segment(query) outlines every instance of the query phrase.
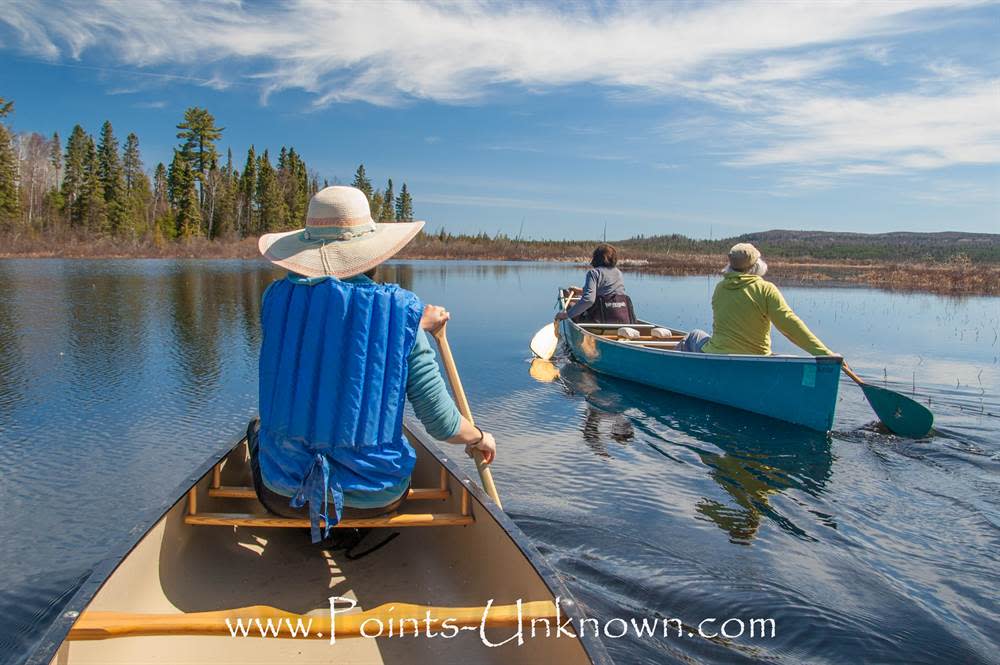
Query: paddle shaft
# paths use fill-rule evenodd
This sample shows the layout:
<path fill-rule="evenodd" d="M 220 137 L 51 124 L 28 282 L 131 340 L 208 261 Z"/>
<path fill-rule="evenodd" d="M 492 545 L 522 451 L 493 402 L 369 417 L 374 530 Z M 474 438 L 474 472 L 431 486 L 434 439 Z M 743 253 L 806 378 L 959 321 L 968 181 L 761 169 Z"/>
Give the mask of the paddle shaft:
<path fill-rule="evenodd" d="M 444 367 L 459 411 L 470 423 L 474 425 L 474 420 L 446 335 L 446 323 L 432 334 L 437 342 Z M 473 450 L 474 459 L 484 490 L 502 510 L 502 504 L 490 470 L 479 450 Z"/>
<path fill-rule="evenodd" d="M 141 636 L 186 636 L 201 635 L 261 637 L 291 637 L 319 639 L 365 636 L 367 631 L 375 632 L 373 626 L 364 627 L 365 621 L 376 620 L 382 625 L 390 621 L 403 625 L 402 620 L 412 620 L 417 626 L 424 625 L 429 633 L 431 629 L 441 629 L 446 621 L 457 627 L 500 626 L 516 626 L 536 618 L 555 619 L 558 615 L 553 600 L 523 602 L 518 605 L 493 605 L 489 607 L 438 607 L 398 603 L 387 603 L 366 611 L 344 614 L 331 618 L 330 614 L 299 615 L 268 606 L 255 606 L 219 611 L 171 614 L 150 614 L 89 611 L 82 614 L 65 638 L 70 641 L 82 641 Z M 240 624 L 250 629 L 244 632 L 237 629 Z M 271 628 L 265 634 L 263 627 Z"/>
<path fill-rule="evenodd" d="M 842 368 L 843 372 L 859 385 L 863 386 L 867 384 L 848 366 L 846 362 L 842 363 Z"/>

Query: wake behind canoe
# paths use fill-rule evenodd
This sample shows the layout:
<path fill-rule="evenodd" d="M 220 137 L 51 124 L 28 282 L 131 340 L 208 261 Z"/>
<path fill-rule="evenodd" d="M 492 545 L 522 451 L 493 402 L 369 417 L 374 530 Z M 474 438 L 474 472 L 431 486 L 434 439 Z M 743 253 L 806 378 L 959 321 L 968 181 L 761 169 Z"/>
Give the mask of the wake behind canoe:
<path fill-rule="evenodd" d="M 418 455 L 409 497 L 397 513 L 371 521 L 354 520 L 355 526 L 387 526 L 401 534 L 379 550 L 356 560 L 309 542 L 307 525 L 286 523 L 262 510 L 251 489 L 245 441 L 231 444 L 200 468 L 198 481 L 157 518 L 137 542 L 98 568 L 75 594 L 27 662 L 37 664 L 168 662 L 175 663 L 357 663 L 524 662 L 609 663 L 602 644 L 591 636 L 547 638 L 540 622 L 537 639 L 530 638 L 530 621 L 580 616 L 580 608 L 525 535 L 438 449 L 408 423 L 406 435 Z M 310 639 L 281 632 L 279 637 L 233 636 L 229 627 L 238 620 L 282 623 L 285 618 L 312 624 Z M 520 623 L 525 629 L 523 647 L 515 640 L 495 649 L 484 644 L 479 628 L 485 625 L 485 638 L 497 644 L 514 635 Z M 357 607 L 330 620 L 330 597 L 340 597 L 338 609 L 356 601 Z M 368 541 L 379 542 L 391 531 L 369 533 Z M 328 641 L 331 627 L 342 637 L 332 644 Z M 444 618 L 456 626 L 454 637 L 442 637 L 450 632 Z M 375 634 L 382 625 L 381 638 L 359 637 Z M 401 640 L 401 620 L 408 630 Z"/>
<path fill-rule="evenodd" d="M 618 338 L 618 324 L 579 324 L 565 318 L 560 325 L 560 332 L 574 358 L 598 372 L 661 389 L 718 403 L 794 423 L 819 431 L 832 429 L 843 360 L 840 356 L 728 355 L 683 352 L 675 350 L 684 333 L 675 329 L 672 338 L 655 339 L 649 334 L 658 325 L 644 320 L 634 326 L 642 336 L 633 340 Z M 560 308 L 567 309 L 571 301 L 567 291 L 559 290 Z"/>

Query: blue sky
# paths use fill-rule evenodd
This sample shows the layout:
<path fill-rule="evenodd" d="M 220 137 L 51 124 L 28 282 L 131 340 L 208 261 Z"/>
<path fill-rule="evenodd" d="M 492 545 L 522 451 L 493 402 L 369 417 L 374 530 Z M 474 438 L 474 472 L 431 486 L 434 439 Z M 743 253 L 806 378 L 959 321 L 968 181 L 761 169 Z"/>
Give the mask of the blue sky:
<path fill-rule="evenodd" d="M 222 141 L 241 167 L 249 144 L 275 152 L 283 145 L 294 145 L 320 177 L 348 181 L 361 161 L 377 184 L 406 182 L 414 194 L 416 213 L 434 229 L 518 233 L 537 238 L 598 238 L 663 233 L 718 237 L 775 228 L 877 232 L 899 230 L 1000 232 L 1000 5 L 974 2 L 542 4 L 454 3 L 191 2 L 187 0 L 152 0 L 57 3 L 9 0 L 0 14 L 0 96 L 15 100 L 14 130 L 67 134 L 76 122 L 95 133 L 107 118 L 122 139 L 130 130 L 138 133 L 147 169 L 169 159 L 176 126 L 186 106 L 206 106 L 226 129 Z"/>

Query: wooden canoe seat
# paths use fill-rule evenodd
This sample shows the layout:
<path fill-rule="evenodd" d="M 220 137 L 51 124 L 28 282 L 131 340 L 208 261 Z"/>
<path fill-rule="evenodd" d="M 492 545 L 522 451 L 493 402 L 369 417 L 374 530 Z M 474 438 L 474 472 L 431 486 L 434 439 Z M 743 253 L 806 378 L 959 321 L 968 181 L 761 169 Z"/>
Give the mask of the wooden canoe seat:
<path fill-rule="evenodd" d="M 456 513 L 392 513 L 371 518 L 343 519 L 333 528 L 419 527 L 436 526 L 467 526 L 475 522 L 473 516 Z M 190 525 L 243 527 L 298 528 L 309 529 L 311 520 L 305 518 L 286 518 L 268 514 L 264 515 L 247 513 L 188 513 L 183 520 Z"/>
<path fill-rule="evenodd" d="M 257 499 L 256 493 L 253 487 L 249 486 L 220 486 L 218 487 L 210 487 L 208 490 L 208 495 L 214 498 Z M 429 500 L 442 500 L 447 499 L 450 495 L 449 489 L 429 488 L 410 488 L 406 497 L 406 501 Z"/>
<path fill-rule="evenodd" d="M 468 489 L 463 487 L 461 494 L 461 513 L 404 513 L 394 512 L 371 518 L 343 518 L 334 528 L 420 527 L 437 526 L 465 526 L 475 523 L 471 513 Z M 271 514 L 247 513 L 198 512 L 197 490 L 193 487 L 188 493 L 187 506 L 184 522 L 189 525 L 212 526 L 284 528 L 310 528 L 310 520 L 306 518 L 287 518 Z M 221 484 L 223 462 L 215 465 L 207 492 L 209 497 L 257 500 L 256 491 L 250 486 L 227 486 Z M 441 467 L 439 477 L 439 488 L 410 488 L 404 501 L 419 500 L 444 500 L 451 496 L 445 468 Z"/>

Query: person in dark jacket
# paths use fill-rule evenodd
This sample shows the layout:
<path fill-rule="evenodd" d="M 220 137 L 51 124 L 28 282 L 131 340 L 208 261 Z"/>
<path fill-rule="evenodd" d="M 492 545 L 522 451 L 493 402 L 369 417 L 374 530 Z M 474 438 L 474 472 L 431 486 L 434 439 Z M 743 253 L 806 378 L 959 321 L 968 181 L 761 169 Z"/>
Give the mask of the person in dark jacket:
<path fill-rule="evenodd" d="M 618 261 L 617 251 L 611 244 L 603 243 L 594 248 L 591 263 L 591 269 L 587 272 L 583 288 L 571 287 L 573 293 L 580 296 L 579 301 L 567 310 L 559 312 L 556 316 L 556 321 L 569 318 L 578 323 L 605 323 L 627 325 L 636 321 L 631 301 L 625 292 L 622 274 L 616 266 Z"/>

